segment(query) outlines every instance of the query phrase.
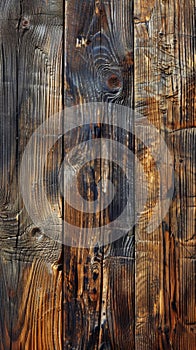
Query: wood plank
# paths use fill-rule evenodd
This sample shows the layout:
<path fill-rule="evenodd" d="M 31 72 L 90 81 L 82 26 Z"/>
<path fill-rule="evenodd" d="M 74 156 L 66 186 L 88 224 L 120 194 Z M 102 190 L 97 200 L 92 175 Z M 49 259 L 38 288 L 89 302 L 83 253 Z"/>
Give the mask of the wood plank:
<path fill-rule="evenodd" d="M 196 318 L 195 305 L 195 278 L 193 269 L 195 258 L 195 245 L 194 241 L 195 225 L 195 149 L 195 95 L 194 60 L 193 56 L 194 48 L 194 1 L 171 1 L 136 1 L 134 6 L 135 36 L 135 95 L 136 111 L 147 117 L 150 122 L 160 130 L 165 139 L 174 160 L 175 175 L 174 180 L 174 194 L 168 215 L 164 219 L 162 227 L 156 230 L 150 235 L 146 232 L 146 227 L 151 215 L 154 202 L 150 200 L 145 212 L 136 230 L 136 339 L 136 349 L 194 349 L 196 342 L 194 326 Z M 146 169 L 150 172 L 152 181 L 151 188 L 151 198 L 156 198 L 157 182 L 153 167 L 146 165 Z M 191 251 L 187 257 L 187 249 Z M 191 306 L 187 308 L 189 302 Z"/>
<path fill-rule="evenodd" d="M 46 118 L 62 109 L 62 98 L 61 94 L 62 78 L 61 74 L 62 64 L 62 36 L 63 30 L 62 1 L 50 1 L 46 2 L 38 1 L 31 2 L 27 1 L 18 2 L 14 1 L 6 1 L 1 3 L 1 84 L 0 92 L 1 104 L 1 143 L 0 166 L 1 170 L 0 187 L 0 208 L 1 280 L 0 295 L 2 303 L 1 312 L 0 349 L 47 349 L 51 348 L 62 349 L 62 344 L 60 336 L 62 324 L 61 317 L 62 309 L 61 305 L 62 273 L 58 271 L 58 258 L 62 248 L 58 243 L 44 235 L 32 221 L 25 208 L 21 196 L 19 182 L 19 173 L 22 155 L 26 145 L 31 135 Z M 49 171 L 54 173 L 54 167 L 49 163 Z M 61 157 L 61 149 L 56 151 L 57 158 Z"/>
<path fill-rule="evenodd" d="M 98 240 L 97 245 L 89 249 L 65 249 L 63 258 L 65 269 L 64 294 L 66 306 L 64 316 L 64 341 L 67 348 L 84 349 L 126 349 L 134 346 L 134 253 L 133 234 L 129 237 L 123 238 L 111 245 L 101 248 Z M 68 2 L 66 9 L 67 28 L 66 35 L 66 90 L 65 105 L 81 105 L 87 102 L 100 101 L 120 104 L 131 107 L 133 103 L 133 57 L 132 2 L 128 1 L 90 1 L 83 0 Z M 90 163 L 95 175 L 95 181 L 101 177 L 100 164 L 95 161 Z M 108 132 L 106 127 L 97 125 L 97 130 L 102 134 L 111 137 L 111 128 Z M 109 220 L 108 212 L 104 218 L 97 213 L 96 220 L 101 222 Z M 77 216 L 72 212 L 73 224 L 80 222 Z M 109 80 L 111 76 L 115 77 L 115 85 Z M 81 112 L 81 121 L 85 121 L 85 117 Z M 92 133 L 91 129 L 85 129 L 87 134 Z M 73 134 L 77 142 L 81 138 Z M 64 216 L 69 216 L 66 210 Z M 71 284 L 71 290 L 66 286 Z M 90 182 L 85 185 L 90 187 Z M 121 196 L 127 196 L 124 192 Z M 82 234 L 80 239 L 82 245 Z M 94 181 L 89 177 L 89 181 Z M 105 118 L 107 122 L 107 113 Z"/>

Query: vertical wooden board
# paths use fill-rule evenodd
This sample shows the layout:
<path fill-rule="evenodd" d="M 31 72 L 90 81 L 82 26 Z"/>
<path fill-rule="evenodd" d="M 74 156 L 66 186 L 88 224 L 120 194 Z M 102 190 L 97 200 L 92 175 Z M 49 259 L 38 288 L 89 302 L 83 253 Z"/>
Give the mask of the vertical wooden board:
<path fill-rule="evenodd" d="M 149 122 L 158 128 L 166 141 L 174 162 L 174 193 L 169 212 L 163 220 L 163 225 L 151 235 L 147 234 L 146 229 L 147 224 L 150 219 L 158 183 L 154 168 L 145 161 L 145 157 L 140 152 L 140 157 L 152 179 L 150 194 L 151 198 L 136 230 L 136 317 L 136 349 L 144 348 L 149 349 L 179 349 L 183 348 L 194 349 L 196 340 L 194 327 L 196 314 L 195 309 L 195 276 L 193 268 L 195 257 L 195 244 L 194 240 L 195 224 L 195 145 L 195 95 L 194 60 L 194 2 L 154 1 L 136 1 L 134 6 L 135 36 L 135 48 L 134 52 L 135 68 L 135 105 L 138 112 L 147 117 Z M 149 244 L 159 245 L 158 253 L 153 247 L 155 257 L 151 261 L 150 257 Z M 143 327 L 141 331 L 140 314 L 143 315 Z M 187 249 L 191 251 L 189 258 L 185 258 Z M 188 308 L 187 299 L 191 301 L 192 307 Z M 142 255 L 146 255 L 146 261 L 142 262 Z M 154 305 L 154 309 L 150 307 L 148 300 Z M 142 337 L 147 340 L 142 344 Z M 150 275 L 144 271 L 151 271 Z"/>
<path fill-rule="evenodd" d="M 134 344 L 134 323 L 129 317 L 134 314 L 134 241 L 133 236 L 119 240 L 114 244 L 101 248 L 98 244 L 90 249 L 65 248 L 63 259 L 64 263 L 64 296 L 65 300 L 64 325 L 64 342 L 67 348 L 88 349 L 118 348 L 122 347 L 126 349 Z M 79 2 L 77 1 L 68 2 L 66 6 L 66 20 L 67 26 L 65 38 L 66 56 L 66 79 L 65 106 L 81 105 L 87 102 L 94 102 L 98 101 L 116 103 L 131 107 L 133 103 L 133 60 L 132 1 L 89 1 L 83 0 Z M 90 165 L 95 173 L 95 180 L 100 178 L 100 165 L 95 162 Z M 94 138 L 96 130 L 91 127 L 85 132 Z M 117 296 L 121 301 L 121 292 L 124 300 L 123 308 L 116 300 Z M 104 134 L 108 132 L 97 124 L 97 131 Z M 81 138 L 73 133 L 73 137 L 78 144 Z M 121 267 L 115 268 L 123 255 Z M 125 329 L 127 333 L 126 339 L 122 340 Z M 78 217 L 73 216 L 75 223 L 79 222 Z M 85 116 L 81 115 L 81 122 L 85 121 Z M 65 210 L 65 218 L 69 214 Z M 123 274 L 123 280 L 121 284 L 121 274 Z M 80 226 L 85 225 L 85 220 Z M 111 130 L 107 133 L 111 136 Z M 98 214 L 97 219 L 101 220 Z M 82 245 L 82 236 L 80 240 Z"/>
<path fill-rule="evenodd" d="M 0 187 L 0 231 L 1 253 L 1 283 L 0 294 L 2 302 L 0 336 L 2 349 L 17 349 L 21 348 L 46 349 L 51 348 L 62 349 L 62 343 L 60 338 L 62 322 L 61 317 L 61 289 L 62 283 L 58 263 L 61 247 L 58 243 L 44 235 L 32 221 L 25 208 L 21 196 L 19 182 L 19 174 L 22 156 L 25 148 L 32 134 L 43 121 L 62 109 L 62 78 L 61 74 L 62 66 L 62 36 L 63 30 L 62 1 L 48 2 L 42 1 L 28 2 L 5 1 L 1 5 L 1 52 L 1 85 L 0 89 L 1 107 L 1 141 L 0 166 L 1 170 Z M 61 145 L 58 145 L 50 159 L 55 160 L 61 158 Z M 48 173 L 55 173 L 54 162 L 50 161 L 48 165 Z M 56 204 L 57 199 L 53 197 L 53 192 L 48 193 Z M 44 207 L 39 207 L 40 214 Z M 38 169 L 34 169 L 35 174 Z M 25 171 L 23 177 L 25 181 Z"/>

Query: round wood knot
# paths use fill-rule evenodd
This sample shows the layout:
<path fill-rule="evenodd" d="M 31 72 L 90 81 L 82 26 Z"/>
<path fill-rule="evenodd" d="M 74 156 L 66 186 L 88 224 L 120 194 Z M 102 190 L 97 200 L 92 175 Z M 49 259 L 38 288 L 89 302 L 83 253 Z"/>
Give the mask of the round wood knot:
<path fill-rule="evenodd" d="M 22 23 L 22 28 L 25 29 L 29 29 L 30 25 L 30 23 L 29 19 L 25 18 L 23 19 L 21 25 Z"/>
<path fill-rule="evenodd" d="M 120 89 L 122 85 L 120 80 L 118 76 L 114 74 L 113 74 L 110 76 L 109 77 L 107 81 L 107 84 L 108 88 L 113 90 Z"/>
<path fill-rule="evenodd" d="M 34 227 L 33 229 L 32 227 L 31 234 L 32 237 L 37 237 L 41 235 L 42 235 L 41 231 L 38 227 Z"/>

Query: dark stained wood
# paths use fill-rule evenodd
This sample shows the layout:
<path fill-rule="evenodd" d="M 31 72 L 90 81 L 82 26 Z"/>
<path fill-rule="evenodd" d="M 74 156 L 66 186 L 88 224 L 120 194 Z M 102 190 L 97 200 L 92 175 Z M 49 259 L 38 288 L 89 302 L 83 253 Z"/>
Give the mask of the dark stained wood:
<path fill-rule="evenodd" d="M 66 304 L 64 315 L 64 339 L 67 348 L 84 349 L 113 349 L 134 347 L 134 254 L 133 235 L 109 246 L 102 248 L 98 245 L 90 249 L 83 250 L 79 249 L 65 249 L 63 258 L 65 269 L 65 284 L 64 295 Z M 132 7 L 129 1 L 118 2 L 114 1 L 98 2 L 87 2 L 82 0 L 69 2 L 67 6 L 66 59 L 66 76 L 68 85 L 65 96 L 65 105 L 71 105 L 88 102 L 99 101 L 106 101 L 131 106 L 133 105 L 133 42 L 132 19 Z M 94 169 L 95 174 L 101 172 L 95 163 L 91 165 Z M 69 292 L 67 289 L 67 283 L 71 284 L 72 288 Z M 125 282 L 121 283 L 122 274 Z M 121 16 L 115 16 L 117 12 Z M 98 215 L 98 220 L 102 219 Z"/>
<path fill-rule="evenodd" d="M 168 350 L 194 350 L 196 346 L 195 272 L 195 125 L 195 86 L 194 63 L 195 34 L 194 0 L 148 0 L 133 1 L 123 0 L 91 1 L 83 0 L 41 0 L 29 1 L 2 0 L 0 6 L 0 60 L 1 64 L 0 109 L 0 288 L 1 309 L 0 314 L 0 350 L 34 349 L 60 349 Z M 19 187 L 19 171 L 23 152 L 32 134 L 41 123 L 67 106 L 73 106 L 96 101 L 110 102 L 134 108 L 159 130 L 166 141 L 174 162 L 174 193 L 170 208 L 161 225 L 150 234 L 146 230 L 156 201 L 160 178 L 150 152 L 139 140 L 129 139 L 129 147 L 134 150 L 147 175 L 149 196 L 139 221 L 127 235 L 103 247 L 98 244 L 90 248 L 82 248 L 82 234 L 79 248 L 63 246 L 42 233 L 32 221 L 24 206 Z M 47 193 L 53 209 L 63 218 L 70 217 L 73 224 L 91 228 L 91 215 L 77 216 L 66 204 L 56 188 L 56 179 L 62 160 L 72 145 L 80 140 L 80 129 L 56 142 L 47 157 Z M 122 176 L 111 166 L 106 167 L 104 162 L 93 161 L 87 168 L 87 181 L 81 180 L 79 186 L 90 200 L 94 195 L 91 185 L 98 182 L 105 167 L 109 175 Z M 93 221 L 104 224 L 110 221 L 111 212 L 107 211 L 105 216 L 96 213 Z M 96 130 L 101 135 L 113 136 L 113 130 L 97 123 Z M 82 132 L 84 138 L 93 131 L 91 125 Z M 126 199 L 126 190 L 120 198 L 121 202 Z M 127 138 L 120 136 L 127 147 Z M 150 133 L 145 135 L 147 141 L 150 137 Z"/>
<path fill-rule="evenodd" d="M 69 266 L 65 281 L 69 280 L 72 285 L 71 294 L 65 282 L 64 296 L 67 303 L 64 314 L 65 322 L 64 332 L 65 344 L 71 348 L 82 349 L 124 349 L 134 347 L 134 253 L 133 234 L 103 248 L 98 245 L 89 250 L 84 250 L 81 257 L 81 250 L 69 249 L 71 260 L 67 260 L 68 248 L 64 252 L 64 263 Z M 122 104 L 131 107 L 133 103 L 133 42 L 132 19 L 132 4 L 128 1 L 89 2 L 81 0 L 69 2 L 67 6 L 67 17 L 66 54 L 68 90 L 66 94 L 67 99 L 70 104 L 98 101 L 104 101 Z M 114 90 L 109 77 L 115 77 L 117 82 Z M 83 324 L 81 317 L 75 315 L 78 308 L 83 316 Z M 95 173 L 100 171 L 95 162 L 93 165 Z M 85 265 L 83 286 L 80 281 L 81 277 Z M 81 334 L 76 330 L 81 327 Z M 103 127 L 101 132 L 105 133 Z M 86 44 L 82 44 L 82 39 Z"/>

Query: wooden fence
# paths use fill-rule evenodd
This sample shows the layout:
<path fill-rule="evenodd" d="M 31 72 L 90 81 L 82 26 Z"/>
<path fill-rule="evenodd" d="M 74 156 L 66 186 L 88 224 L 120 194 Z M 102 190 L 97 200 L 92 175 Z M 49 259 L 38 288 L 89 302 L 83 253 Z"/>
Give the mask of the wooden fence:
<path fill-rule="evenodd" d="M 194 73 L 195 41 L 194 0 L 33 0 L 0 0 L 0 58 L 1 66 L 0 109 L 0 250 L 0 350 L 102 349 L 169 350 L 196 350 L 195 259 L 196 158 L 195 77 Z M 29 140 L 39 127 L 53 115 L 76 105 L 81 114 L 81 124 L 86 121 L 82 109 L 84 104 L 98 102 L 126 107 L 131 112 L 133 128 L 138 116 L 142 116 L 151 126 L 159 131 L 171 156 L 174 175 L 172 180 L 166 176 L 161 178 L 158 167 L 151 153 L 151 148 L 144 145 L 152 138 L 150 128 L 143 137 L 143 141 L 117 128 L 99 122 L 97 109 L 97 123 L 76 128 L 58 138 L 46 155 L 43 184 L 51 210 L 64 220 L 69 220 L 70 224 L 90 230 L 92 225 L 100 227 L 115 219 L 116 207 L 126 202 L 127 190 L 123 173 L 112 162 L 96 159 L 89 161 L 78 176 L 78 186 L 89 203 L 95 199 L 100 178 L 110 176 L 119 184 L 120 194 L 116 201 L 116 206 L 101 212 L 82 214 L 69 206 L 57 187 L 59 170 L 64 159 L 72 147 L 85 140 L 86 135 L 91 140 L 111 137 L 118 133 L 117 141 L 130 148 L 143 168 L 147 180 L 148 195 L 138 221 L 125 235 L 103 246 L 99 243 L 84 247 L 82 233 L 77 246 L 63 244 L 55 238 L 55 229 L 52 235 L 45 234 L 32 218 L 24 203 L 20 182 L 32 176 L 36 192 L 42 158 L 42 151 L 35 138 L 35 165 L 30 172 L 32 159 L 21 169 L 22 158 Z M 148 232 L 147 228 L 160 195 L 160 188 L 168 188 L 167 196 L 171 199 L 167 213 L 163 213 L 162 201 L 156 216 L 161 218 L 161 223 Z M 42 217 L 46 210 L 45 201 L 31 199 L 35 209 Z M 132 193 L 142 186 L 143 176 L 133 179 Z M 79 148 L 78 162 L 85 149 Z M 69 193 L 70 199 L 75 195 L 74 190 Z M 26 194 L 31 194 L 31 188 L 26 188 Z M 142 200 L 143 190 L 140 195 L 137 201 Z"/>

